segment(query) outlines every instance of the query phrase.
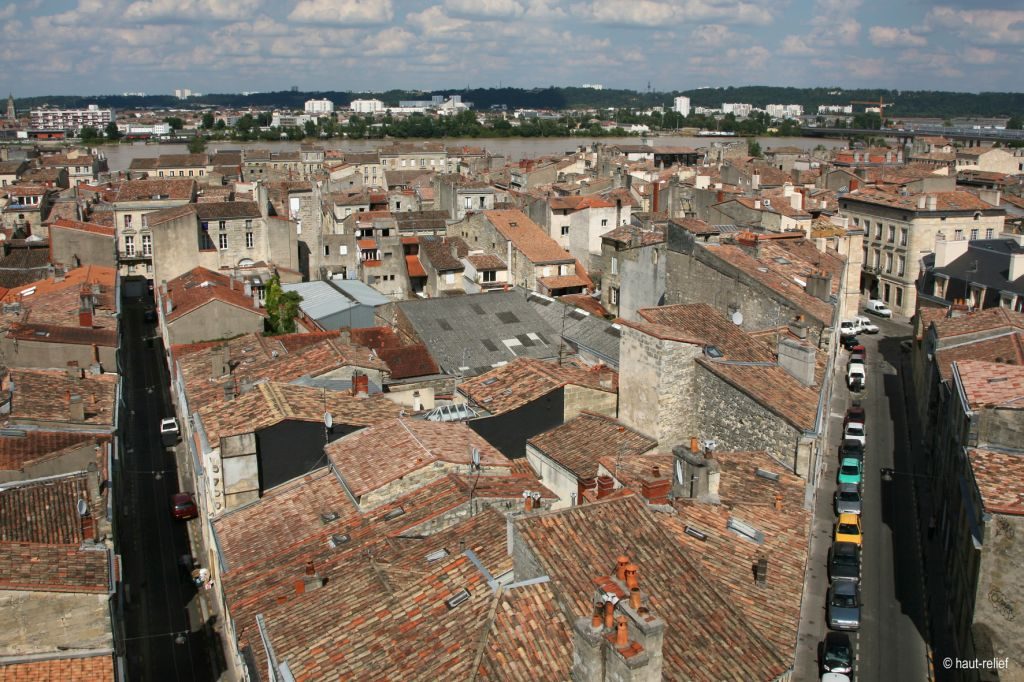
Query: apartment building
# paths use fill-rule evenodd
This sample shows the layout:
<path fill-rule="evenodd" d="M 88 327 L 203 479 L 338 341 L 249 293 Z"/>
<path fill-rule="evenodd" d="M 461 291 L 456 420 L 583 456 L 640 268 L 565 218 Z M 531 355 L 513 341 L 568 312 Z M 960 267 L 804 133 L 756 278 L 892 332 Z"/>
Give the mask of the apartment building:
<path fill-rule="evenodd" d="M 37 130 L 71 130 L 78 132 L 84 127 L 91 127 L 101 130 L 114 120 L 114 110 L 109 108 L 102 109 L 97 105 L 89 105 L 84 109 L 52 109 L 44 108 L 30 110 L 30 127 Z"/>
<path fill-rule="evenodd" d="M 154 271 L 153 252 L 153 234 L 143 218 L 147 214 L 164 209 L 183 206 L 194 201 L 196 196 L 195 179 L 187 178 L 133 180 L 122 182 L 113 200 L 114 225 L 117 232 L 117 252 L 122 276 L 143 275 L 152 280 Z"/>

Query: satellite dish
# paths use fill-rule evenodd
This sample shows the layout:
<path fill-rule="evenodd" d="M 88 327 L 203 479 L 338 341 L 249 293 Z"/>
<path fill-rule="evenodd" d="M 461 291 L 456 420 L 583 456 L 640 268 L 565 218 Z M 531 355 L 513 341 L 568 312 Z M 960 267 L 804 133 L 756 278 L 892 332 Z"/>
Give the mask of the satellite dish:
<path fill-rule="evenodd" d="M 731 320 L 734 324 L 738 326 L 742 325 L 743 321 L 743 316 L 741 312 L 737 310 L 731 316 Z"/>
<path fill-rule="evenodd" d="M 89 511 L 87 502 L 84 499 L 80 498 L 77 502 L 77 511 L 80 517 L 84 517 L 88 515 Z"/>
<path fill-rule="evenodd" d="M 478 448 L 474 447 L 473 446 L 471 454 L 472 459 L 472 463 L 474 467 L 479 468 L 480 464 L 480 452 Z"/>
<path fill-rule="evenodd" d="M 333 417 L 329 411 L 325 411 L 323 418 L 324 420 L 325 427 L 328 429 L 332 428 L 333 424 Z"/>

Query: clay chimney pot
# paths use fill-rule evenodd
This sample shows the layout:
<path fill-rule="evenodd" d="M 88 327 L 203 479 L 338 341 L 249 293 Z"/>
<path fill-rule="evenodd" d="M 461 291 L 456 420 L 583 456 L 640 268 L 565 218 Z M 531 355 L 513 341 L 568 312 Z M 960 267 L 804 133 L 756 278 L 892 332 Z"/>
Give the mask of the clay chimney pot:
<path fill-rule="evenodd" d="M 617 559 L 616 574 L 617 578 L 621 581 L 625 581 L 625 570 L 626 566 L 630 564 L 630 560 L 628 556 L 624 555 L 620 555 Z"/>
<path fill-rule="evenodd" d="M 641 605 L 641 598 L 640 591 L 639 587 L 632 587 L 630 593 L 630 605 L 634 610 L 638 610 Z"/>
<path fill-rule="evenodd" d="M 625 567 L 625 581 L 627 586 L 631 589 L 639 586 L 637 572 L 638 571 L 637 566 L 633 564 L 630 564 Z"/>
<path fill-rule="evenodd" d="M 605 608 L 604 619 L 604 626 L 609 629 L 613 628 L 614 622 L 614 604 L 610 601 L 605 603 L 604 610 Z"/>
<path fill-rule="evenodd" d="M 315 575 L 315 563 L 311 560 L 306 562 L 305 569 L 305 575 L 310 576 Z"/>
<path fill-rule="evenodd" d="M 692 453 L 697 453 L 700 451 L 699 442 L 698 438 L 694 437 L 691 437 L 690 442 L 690 449 Z"/>
<path fill-rule="evenodd" d="M 628 628 L 626 619 L 624 616 L 620 616 L 617 624 L 615 644 L 617 648 L 625 648 L 629 645 Z"/>
<path fill-rule="evenodd" d="M 603 619 L 601 614 L 599 610 L 594 613 L 592 620 L 592 628 L 596 630 L 601 629 L 603 623 Z"/>

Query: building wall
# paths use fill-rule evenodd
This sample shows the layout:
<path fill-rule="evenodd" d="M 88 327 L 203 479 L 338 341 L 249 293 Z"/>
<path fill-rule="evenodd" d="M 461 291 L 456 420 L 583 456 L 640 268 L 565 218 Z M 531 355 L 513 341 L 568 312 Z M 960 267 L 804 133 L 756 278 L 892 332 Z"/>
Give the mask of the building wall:
<path fill-rule="evenodd" d="M 665 447 L 688 442 L 690 437 L 700 436 L 694 398 L 694 359 L 703 353 L 699 346 L 661 339 L 623 325 L 620 348 L 619 401 L 619 417 L 623 424 L 655 439 Z"/>
<path fill-rule="evenodd" d="M 335 422 L 329 435 L 322 422 L 309 422 L 294 420 L 287 420 L 258 431 L 255 435 L 259 465 L 259 483 L 261 492 L 303 475 L 328 463 L 323 449 L 327 442 L 332 442 L 356 430 L 355 427 Z"/>
<path fill-rule="evenodd" d="M 72 265 L 76 258 L 81 265 L 97 265 L 107 267 L 116 267 L 114 238 L 109 236 L 51 225 L 49 231 L 50 236 L 51 262 L 57 264 Z"/>
<path fill-rule="evenodd" d="M 691 409 L 698 410 L 700 417 L 700 437 L 715 440 L 717 444 L 716 449 L 731 451 L 766 451 L 799 475 L 807 477 L 806 462 L 799 463 L 797 454 L 801 431 L 780 417 L 698 364 L 693 395 L 696 403 Z"/>
<path fill-rule="evenodd" d="M 558 496 L 559 501 L 552 505 L 552 509 L 559 509 L 571 506 L 573 502 L 573 495 L 578 494 L 579 486 L 577 477 L 571 472 L 561 466 L 532 445 L 527 444 L 526 449 L 527 460 L 543 485 Z"/>
<path fill-rule="evenodd" d="M 122 202 L 114 204 L 114 221 L 117 234 L 117 250 L 119 255 L 125 256 L 125 235 L 134 236 L 134 246 L 137 259 L 129 261 L 121 267 L 121 275 L 143 275 L 158 281 L 152 256 L 143 257 L 143 235 L 151 235 L 153 239 L 153 253 L 156 253 L 157 234 L 144 225 L 143 216 L 158 210 L 188 204 L 188 200 L 169 199 L 132 202 Z"/>
<path fill-rule="evenodd" d="M 108 372 L 117 372 L 116 348 L 101 346 L 95 347 L 89 345 L 41 342 L 25 340 L 15 340 L 2 336 L 0 340 L 0 352 L 6 365 L 10 367 L 22 368 L 65 369 L 69 362 L 77 362 L 80 368 L 88 370 L 90 366 L 98 361 L 103 369 Z"/>
<path fill-rule="evenodd" d="M 663 305 L 666 301 L 666 250 L 664 244 L 632 248 L 606 240 L 602 245 L 602 255 L 597 269 L 602 272 L 601 287 L 601 302 L 613 314 L 624 319 L 636 320 L 638 309 Z M 617 303 L 612 303 L 613 289 L 617 290 Z M 612 258 L 616 259 L 613 273 Z"/>
<path fill-rule="evenodd" d="M 1020 586 L 1024 580 L 1024 517 L 996 514 L 985 526 L 985 541 L 981 550 L 974 604 L 974 615 L 971 629 L 973 644 L 972 658 L 989 659 L 1000 657 L 1009 657 L 1008 671 L 1024 669 L 1024 603 L 1020 598 Z"/>
<path fill-rule="evenodd" d="M 187 344 L 210 340 L 231 338 L 243 334 L 264 332 L 264 318 L 254 309 L 245 309 L 213 299 L 208 303 L 166 324 L 170 338 L 165 343 L 174 344 Z"/>
<path fill-rule="evenodd" d="M 27 464 L 20 470 L 0 470 L 0 483 L 5 483 L 13 481 L 28 480 L 72 472 L 85 470 L 89 464 L 97 461 L 97 448 L 96 443 L 88 441 L 65 451 L 58 457 L 46 457 Z"/>
<path fill-rule="evenodd" d="M 567 422 L 578 415 L 584 410 L 606 416 L 613 419 L 617 417 L 618 407 L 618 393 L 599 390 L 571 384 L 564 387 L 564 400 L 563 421 Z"/>

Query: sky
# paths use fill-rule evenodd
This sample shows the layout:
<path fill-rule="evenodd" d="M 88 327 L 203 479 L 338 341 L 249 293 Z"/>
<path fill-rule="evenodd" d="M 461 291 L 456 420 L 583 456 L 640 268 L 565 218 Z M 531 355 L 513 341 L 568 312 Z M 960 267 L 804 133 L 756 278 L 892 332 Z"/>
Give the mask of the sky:
<path fill-rule="evenodd" d="M 51 94 L 169 94 L 179 87 L 202 93 L 282 90 L 295 86 L 304 91 L 438 90 L 471 87 L 542 87 L 599 83 L 606 87 L 666 91 L 708 86 L 749 85 L 871 87 L 965 91 L 1021 91 L 1020 67 L 1024 65 L 1024 8 L 1018 0 L 721 0 L 29 0 L 0 2 L 0 88 L 21 97 Z"/>

